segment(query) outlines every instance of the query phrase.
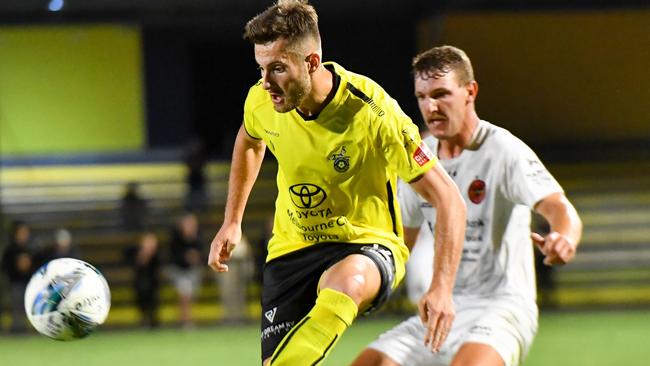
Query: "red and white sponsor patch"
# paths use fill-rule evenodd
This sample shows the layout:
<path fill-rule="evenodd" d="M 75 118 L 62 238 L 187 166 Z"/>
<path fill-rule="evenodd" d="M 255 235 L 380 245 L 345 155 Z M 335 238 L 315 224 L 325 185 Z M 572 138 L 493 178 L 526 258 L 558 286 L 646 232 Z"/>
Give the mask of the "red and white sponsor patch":
<path fill-rule="evenodd" d="M 419 166 L 422 166 L 429 162 L 433 157 L 433 154 L 426 144 L 424 142 L 420 142 L 419 146 L 415 151 L 413 155 L 414 160 L 416 161 Z"/>

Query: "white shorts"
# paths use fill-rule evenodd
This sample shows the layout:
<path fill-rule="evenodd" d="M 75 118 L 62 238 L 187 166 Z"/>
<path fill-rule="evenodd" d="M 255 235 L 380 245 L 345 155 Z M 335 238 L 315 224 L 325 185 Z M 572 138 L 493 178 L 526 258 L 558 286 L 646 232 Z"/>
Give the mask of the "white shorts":
<path fill-rule="evenodd" d="M 412 317 L 382 335 L 368 347 L 382 352 L 398 363 L 404 366 L 414 366 L 449 365 L 456 353 L 463 344 L 469 342 L 487 344 L 496 350 L 505 362 L 505 366 L 512 366 L 520 364 L 524 359 L 531 345 L 537 330 L 537 314 L 536 307 L 531 308 L 512 298 L 486 299 L 455 299 L 456 309 L 456 316 L 449 335 L 438 353 L 434 353 L 424 346 L 425 329 L 418 315 Z"/>

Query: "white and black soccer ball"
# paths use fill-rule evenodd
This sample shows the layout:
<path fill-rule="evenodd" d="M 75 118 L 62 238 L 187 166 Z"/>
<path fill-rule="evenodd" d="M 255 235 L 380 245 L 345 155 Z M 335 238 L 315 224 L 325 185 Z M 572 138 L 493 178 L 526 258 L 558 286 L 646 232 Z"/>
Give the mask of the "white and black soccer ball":
<path fill-rule="evenodd" d="M 32 276 L 25 291 L 25 308 L 28 319 L 38 332 L 53 339 L 66 341 L 83 338 L 90 334 L 95 328 L 106 320 L 110 309 L 110 290 L 104 276 L 93 266 L 81 260 L 70 258 L 61 258 L 50 261 L 38 269 Z"/>

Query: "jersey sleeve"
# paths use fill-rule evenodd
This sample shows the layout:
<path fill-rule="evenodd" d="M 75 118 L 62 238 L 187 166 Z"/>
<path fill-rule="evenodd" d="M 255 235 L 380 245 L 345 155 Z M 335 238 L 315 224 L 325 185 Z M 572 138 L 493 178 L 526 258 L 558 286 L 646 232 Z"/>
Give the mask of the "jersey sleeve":
<path fill-rule="evenodd" d="M 250 88 L 244 104 L 244 112 L 243 125 L 245 130 L 249 136 L 255 139 L 262 139 L 262 134 L 257 130 L 261 128 L 259 121 L 255 117 L 253 112 L 255 106 L 259 105 L 259 91 L 255 89 L 260 85 L 260 81 L 257 84 Z"/>
<path fill-rule="evenodd" d="M 509 155 L 507 161 L 505 174 L 506 190 L 505 194 L 514 202 L 525 205 L 532 209 L 536 203 L 545 197 L 553 193 L 563 192 L 562 187 L 550 173 L 535 153 L 525 144 L 521 140 L 515 139 L 517 141 L 510 145 Z"/>
<path fill-rule="evenodd" d="M 382 117 L 382 122 L 379 129 L 380 143 L 390 168 L 398 174 L 400 178 L 407 182 L 411 182 L 423 174 L 430 169 L 436 164 L 437 160 L 428 147 L 422 140 L 417 127 L 406 114 L 403 113 L 396 101 L 391 100 L 386 104 L 391 106 L 390 110 Z"/>
<path fill-rule="evenodd" d="M 408 184 L 399 179 L 397 192 L 402 218 L 403 226 L 411 228 L 417 228 L 421 226 L 424 221 L 424 216 L 420 207 L 420 200 L 418 195 Z"/>

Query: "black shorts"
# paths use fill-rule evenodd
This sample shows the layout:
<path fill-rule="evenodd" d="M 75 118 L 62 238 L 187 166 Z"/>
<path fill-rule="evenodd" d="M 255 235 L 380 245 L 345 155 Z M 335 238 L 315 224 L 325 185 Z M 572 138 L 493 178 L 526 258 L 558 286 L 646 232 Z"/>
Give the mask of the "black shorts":
<path fill-rule="evenodd" d="M 368 314 L 385 303 L 392 292 L 392 285 L 395 274 L 394 260 L 391 251 L 382 245 L 376 244 L 321 243 L 274 259 L 265 264 L 263 275 L 261 332 L 262 350 L 262 360 L 270 357 L 285 335 L 313 308 L 317 295 L 317 287 L 322 274 L 330 267 L 349 255 L 354 254 L 360 254 L 368 256 L 377 266 L 381 275 L 381 284 L 379 292 L 369 308 L 364 314 Z"/>

